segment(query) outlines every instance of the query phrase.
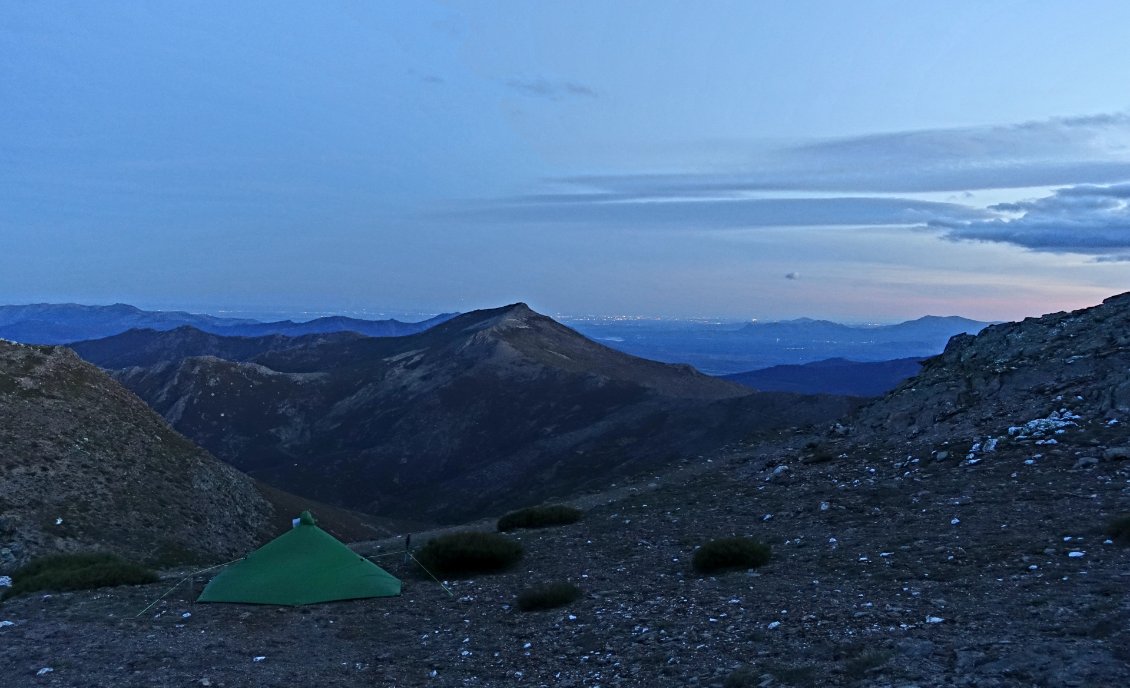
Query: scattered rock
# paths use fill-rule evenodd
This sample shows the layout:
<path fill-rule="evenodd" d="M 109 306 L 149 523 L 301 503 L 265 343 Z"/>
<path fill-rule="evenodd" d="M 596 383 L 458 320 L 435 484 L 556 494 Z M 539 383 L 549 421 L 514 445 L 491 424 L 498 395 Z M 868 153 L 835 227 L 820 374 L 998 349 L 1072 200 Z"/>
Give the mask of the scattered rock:
<path fill-rule="evenodd" d="M 1099 459 L 1095 457 L 1085 456 L 1077 459 L 1073 467 L 1074 470 L 1089 469 L 1096 467 L 1099 463 Z"/>
<path fill-rule="evenodd" d="M 1104 450 L 1102 457 L 1104 461 L 1118 461 L 1130 459 L 1130 447 L 1112 447 Z"/>

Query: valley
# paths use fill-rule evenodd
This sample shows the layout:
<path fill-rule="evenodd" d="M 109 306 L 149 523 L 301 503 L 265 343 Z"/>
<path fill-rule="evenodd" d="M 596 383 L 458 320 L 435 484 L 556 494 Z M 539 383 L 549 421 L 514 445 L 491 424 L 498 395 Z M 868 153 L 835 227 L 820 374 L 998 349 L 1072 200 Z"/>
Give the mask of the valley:
<path fill-rule="evenodd" d="M 632 360 L 566 335 L 557 324 L 518 305 L 459 317 L 420 341 L 367 340 L 351 335 L 229 340 L 190 331 L 134 334 L 75 346 L 89 358 L 115 362 L 116 377 L 150 395 L 174 425 L 192 417 L 199 427 L 232 408 L 228 378 L 288 394 L 304 385 L 345 385 L 345 373 L 323 363 L 329 350 L 355 380 L 378 372 L 406 396 L 444 369 L 421 352 L 435 347 L 472 374 L 503 362 L 526 376 L 509 378 L 510 393 L 524 382 L 569 379 L 566 374 L 602 371 L 600 389 L 630 378 L 640 390 L 612 397 L 606 412 L 640 399 L 693 413 L 694 403 L 735 404 L 705 433 L 728 438 L 713 447 L 557 485 L 555 496 L 584 510 L 580 523 L 508 535 L 526 550 L 520 563 L 506 572 L 445 581 L 449 593 L 403 557 L 403 538 L 377 535 L 352 545 L 406 583 L 401 597 L 290 608 L 197 604 L 194 597 L 211 576 L 187 566 L 168 568 L 160 584 L 16 597 L 1 604 L 0 659 L 20 677 L 14 685 L 389 685 L 936 686 L 1120 685 L 1130 680 L 1130 610 L 1124 596 L 1130 553 L 1125 540 L 1107 529 L 1115 518 L 1130 511 L 1130 403 L 1128 396 L 1130 296 L 1122 295 L 1092 309 L 994 326 L 977 335 L 958 337 L 892 392 L 864 404 L 839 397 L 775 396 L 780 422 L 759 427 L 748 416 L 753 393 L 687 370 Z M 756 570 L 703 575 L 689 565 L 697 546 L 731 534 L 754 537 L 772 546 L 772 560 Z M 507 491 L 438 531 L 423 523 L 411 526 L 416 549 L 437 532 L 494 528 L 494 516 L 537 498 L 524 489 Z M 582 589 L 582 598 L 556 611 L 520 612 L 513 600 L 529 584 L 566 579 Z M 181 378 L 230 397 L 222 408 L 179 396 Z M 170 588 L 174 589 L 144 615 L 135 614 Z M 289 651 L 299 645 L 317 649 L 315 656 Z M 519 417 L 519 405 L 506 407 L 509 421 Z M 179 361 L 153 353 L 176 350 Z M 548 373 L 533 363 L 563 366 Z M 739 422 L 746 434 L 726 434 Z"/>

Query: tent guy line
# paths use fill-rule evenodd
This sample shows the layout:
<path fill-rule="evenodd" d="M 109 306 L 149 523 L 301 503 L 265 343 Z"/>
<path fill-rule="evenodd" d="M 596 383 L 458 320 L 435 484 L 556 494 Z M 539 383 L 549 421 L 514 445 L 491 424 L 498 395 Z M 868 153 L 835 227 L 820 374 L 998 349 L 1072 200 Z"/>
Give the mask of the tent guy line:
<path fill-rule="evenodd" d="M 187 580 L 199 574 L 219 568 L 225 567 L 240 561 L 246 558 L 245 556 L 220 564 L 216 565 L 190 573 L 182 578 L 164 593 L 143 609 L 136 614 L 135 618 L 140 616 L 146 612 L 171 593 L 178 587 Z"/>

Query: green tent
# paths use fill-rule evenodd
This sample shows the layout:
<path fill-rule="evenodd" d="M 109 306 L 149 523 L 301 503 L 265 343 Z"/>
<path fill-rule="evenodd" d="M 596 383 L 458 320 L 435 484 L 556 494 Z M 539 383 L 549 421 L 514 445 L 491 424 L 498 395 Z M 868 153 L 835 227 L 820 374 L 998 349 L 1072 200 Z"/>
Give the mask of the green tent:
<path fill-rule="evenodd" d="M 297 526 L 225 569 L 208 584 L 198 599 L 199 602 L 219 602 L 294 605 L 310 604 L 328 601 L 400 595 L 401 581 L 353 551 L 317 526 L 309 512 L 303 512 Z"/>

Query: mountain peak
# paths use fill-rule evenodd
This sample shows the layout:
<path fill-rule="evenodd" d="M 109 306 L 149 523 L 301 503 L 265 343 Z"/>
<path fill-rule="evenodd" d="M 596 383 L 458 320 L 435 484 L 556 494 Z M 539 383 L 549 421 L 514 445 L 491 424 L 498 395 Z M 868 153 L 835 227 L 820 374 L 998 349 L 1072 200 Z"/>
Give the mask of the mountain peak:
<path fill-rule="evenodd" d="M 547 317 L 533 310 L 525 302 L 517 302 L 500 308 L 498 311 L 508 319 L 526 320 L 532 317 Z"/>
<path fill-rule="evenodd" d="M 509 305 L 496 308 L 479 310 L 464 314 L 451 320 L 452 325 L 466 331 L 504 331 L 516 328 L 528 328 L 533 321 L 551 321 L 551 319 L 534 311 L 524 302 L 518 302 Z"/>

